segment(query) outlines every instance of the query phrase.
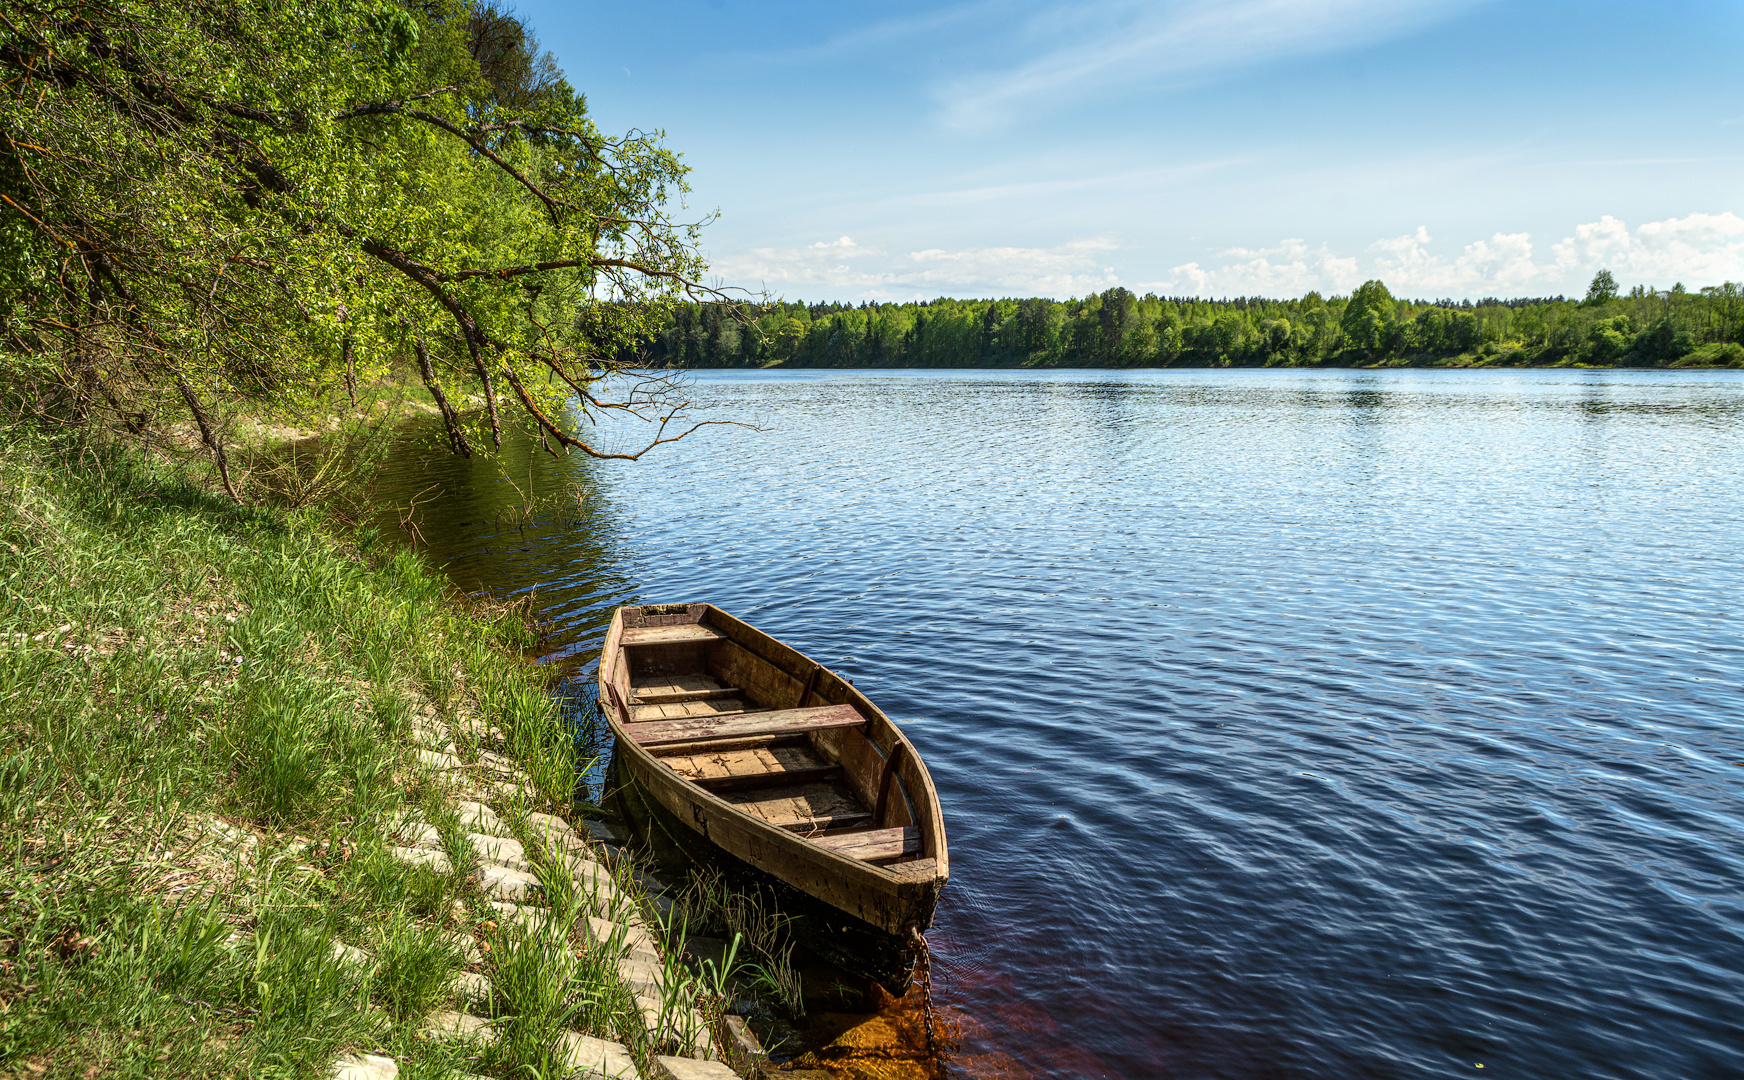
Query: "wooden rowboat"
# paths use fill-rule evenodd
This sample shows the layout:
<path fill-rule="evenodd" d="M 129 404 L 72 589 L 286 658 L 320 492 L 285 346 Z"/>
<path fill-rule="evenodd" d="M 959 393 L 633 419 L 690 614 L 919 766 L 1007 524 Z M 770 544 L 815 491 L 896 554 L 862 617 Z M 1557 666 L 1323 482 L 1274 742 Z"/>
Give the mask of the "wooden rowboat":
<path fill-rule="evenodd" d="M 719 850 L 834 909 L 907 951 L 930 926 L 937 900 L 949 874 L 946 841 L 936 790 L 923 763 L 901 731 L 853 685 L 806 656 L 710 604 L 630 606 L 614 612 L 599 665 L 600 699 L 616 736 L 619 779 L 633 781 L 670 819 Z M 909 963 L 893 978 L 887 964 L 876 977 L 899 995 L 908 982 Z"/>

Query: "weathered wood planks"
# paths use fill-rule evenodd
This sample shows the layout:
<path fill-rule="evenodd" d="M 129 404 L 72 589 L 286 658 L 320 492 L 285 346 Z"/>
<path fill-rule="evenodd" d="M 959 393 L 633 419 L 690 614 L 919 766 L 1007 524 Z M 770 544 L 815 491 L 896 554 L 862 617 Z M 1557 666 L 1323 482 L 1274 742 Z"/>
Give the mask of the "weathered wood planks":
<path fill-rule="evenodd" d="M 804 835 L 863 824 L 871 820 L 871 814 L 843 790 L 839 784 L 812 783 L 744 791 L 730 791 L 719 793 L 723 800 L 762 819 L 772 825 Z"/>
<path fill-rule="evenodd" d="M 866 720 L 852 705 L 834 705 L 809 708 L 750 713 L 712 719 L 683 719 L 624 724 L 624 733 L 640 746 L 649 747 L 719 738 L 724 739 L 795 733 L 829 729 L 858 727 L 867 724 Z"/>
<path fill-rule="evenodd" d="M 752 711 L 744 700 L 734 697 L 720 697 L 694 700 L 630 704 L 631 722 L 636 723 L 660 720 L 672 720 L 694 718 L 706 718 Z"/>
<path fill-rule="evenodd" d="M 621 646 L 698 643 L 714 642 L 726 640 L 725 635 L 710 627 L 699 624 L 633 628 L 624 628 L 620 641 Z"/>
<path fill-rule="evenodd" d="M 839 780 L 843 772 L 841 765 L 822 765 L 809 768 L 778 770 L 768 772 L 709 777 L 696 779 L 695 783 L 706 790 L 716 792 L 774 788 L 782 786 L 809 783 L 821 783 Z"/>
<path fill-rule="evenodd" d="M 813 838 L 814 843 L 843 855 L 867 862 L 887 861 L 920 854 L 922 849 L 921 837 L 918 829 L 909 827 L 871 830 L 824 835 Z"/>
<path fill-rule="evenodd" d="M 665 704 L 738 697 L 744 693 L 739 688 L 721 687 L 702 689 L 658 689 L 637 687 L 633 689 L 632 704 Z"/>

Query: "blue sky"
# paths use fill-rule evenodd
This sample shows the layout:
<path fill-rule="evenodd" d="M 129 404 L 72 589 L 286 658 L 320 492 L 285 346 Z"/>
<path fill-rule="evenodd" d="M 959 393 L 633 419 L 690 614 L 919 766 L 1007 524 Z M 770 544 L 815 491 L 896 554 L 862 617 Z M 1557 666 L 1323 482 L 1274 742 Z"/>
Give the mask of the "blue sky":
<path fill-rule="evenodd" d="M 1084 294 L 1117 285 L 1168 295 L 1335 293 L 1377 276 L 1402 296 L 1579 294 L 1600 265 L 1628 284 L 1703 286 L 1744 275 L 1744 3 L 1474 2 L 1464 0 L 1230 0 L 1226 2 L 769 3 L 710 0 L 634 4 L 520 2 L 605 129 L 659 128 L 693 168 L 692 211 L 721 210 L 703 245 L 721 283 L 812 301 Z"/>

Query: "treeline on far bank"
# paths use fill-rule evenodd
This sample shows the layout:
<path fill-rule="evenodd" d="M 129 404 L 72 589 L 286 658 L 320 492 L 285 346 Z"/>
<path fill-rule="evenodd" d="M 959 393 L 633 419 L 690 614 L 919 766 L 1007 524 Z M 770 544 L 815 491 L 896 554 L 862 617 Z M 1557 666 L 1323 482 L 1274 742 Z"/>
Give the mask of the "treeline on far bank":
<path fill-rule="evenodd" d="M 1065 367 L 1386 366 L 1415 364 L 1461 366 L 1744 366 L 1744 285 L 1728 283 L 1691 292 L 1680 284 L 1661 292 L 1640 285 L 1622 294 L 1609 271 L 1600 271 L 1582 300 L 1562 297 L 1455 302 L 1396 299 L 1380 281 L 1369 281 L 1347 297 L 1310 293 L 1296 300 L 1165 298 L 1116 288 L 1080 299 L 937 300 L 896 304 L 778 302 L 758 307 L 711 304 L 680 305 L 647 346 L 647 359 L 657 365 L 688 367 Z"/>

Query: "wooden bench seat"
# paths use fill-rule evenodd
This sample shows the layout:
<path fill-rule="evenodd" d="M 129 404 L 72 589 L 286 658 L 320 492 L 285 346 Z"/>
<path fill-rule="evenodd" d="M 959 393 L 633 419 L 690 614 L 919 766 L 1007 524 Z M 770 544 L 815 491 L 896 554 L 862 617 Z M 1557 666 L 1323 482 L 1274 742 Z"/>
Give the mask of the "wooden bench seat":
<path fill-rule="evenodd" d="M 716 686 L 712 688 L 685 689 L 671 688 L 633 688 L 630 701 L 630 705 L 651 704 L 667 704 L 739 697 L 744 692 L 738 688 Z"/>
<path fill-rule="evenodd" d="M 886 861 L 922 854 L 922 843 L 919 830 L 912 827 L 868 830 L 823 835 L 811 838 L 813 843 L 849 857 L 868 862 Z"/>
<path fill-rule="evenodd" d="M 628 628 L 622 631 L 620 644 L 626 647 L 648 645 L 714 642 L 726 640 L 726 636 L 718 631 L 700 624 L 684 624 L 671 626 Z"/>
<path fill-rule="evenodd" d="M 745 713 L 725 717 L 667 720 L 623 724 L 623 731 L 635 742 L 646 747 L 720 739 L 734 739 L 763 736 L 798 734 L 814 731 L 860 727 L 868 722 L 850 705 L 833 705 L 795 709 Z"/>
<path fill-rule="evenodd" d="M 640 723 L 667 720 L 700 719 L 711 719 L 724 716 L 770 711 L 750 708 L 744 700 L 734 697 L 722 697 L 660 703 L 632 703 L 630 707 L 630 723 Z"/>

